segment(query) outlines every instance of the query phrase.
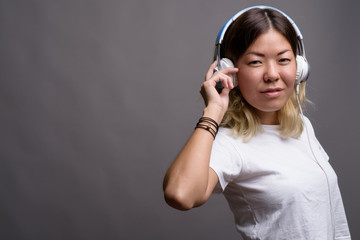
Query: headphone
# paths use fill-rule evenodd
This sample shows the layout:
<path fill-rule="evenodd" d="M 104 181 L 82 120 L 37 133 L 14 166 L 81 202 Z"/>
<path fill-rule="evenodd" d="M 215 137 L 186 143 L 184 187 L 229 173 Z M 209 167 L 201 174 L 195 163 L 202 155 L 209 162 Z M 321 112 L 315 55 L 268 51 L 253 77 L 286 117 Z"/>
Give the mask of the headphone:
<path fill-rule="evenodd" d="M 239 17 L 244 13 L 251 9 L 257 8 L 274 10 L 278 12 L 287 18 L 292 25 L 297 35 L 298 54 L 296 57 L 297 70 L 296 71 L 296 85 L 298 85 L 302 82 L 304 82 L 308 79 L 310 72 L 310 66 L 306 58 L 302 34 L 297 26 L 293 20 L 286 14 L 280 10 L 273 7 L 260 5 L 246 8 L 240 11 L 228 20 L 220 30 L 217 36 L 215 45 L 216 47 L 216 54 L 217 66 L 214 71 L 218 71 L 228 67 L 234 67 L 234 63 L 230 59 L 226 58 L 221 58 L 220 52 L 220 48 L 224 37 L 227 30 L 232 23 Z M 233 75 L 234 85 L 236 85 L 236 81 Z"/>

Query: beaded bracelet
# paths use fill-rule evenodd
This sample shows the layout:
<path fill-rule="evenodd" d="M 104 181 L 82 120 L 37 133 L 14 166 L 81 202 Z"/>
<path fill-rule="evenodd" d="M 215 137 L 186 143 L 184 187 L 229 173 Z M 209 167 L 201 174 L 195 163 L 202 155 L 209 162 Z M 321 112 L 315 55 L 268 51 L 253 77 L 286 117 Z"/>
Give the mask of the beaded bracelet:
<path fill-rule="evenodd" d="M 201 117 L 196 125 L 195 129 L 197 128 L 201 128 L 205 130 L 206 130 L 211 133 L 214 138 L 214 140 L 216 136 L 219 128 L 219 126 L 216 121 L 208 117 Z M 205 123 L 207 124 L 204 124 Z"/>

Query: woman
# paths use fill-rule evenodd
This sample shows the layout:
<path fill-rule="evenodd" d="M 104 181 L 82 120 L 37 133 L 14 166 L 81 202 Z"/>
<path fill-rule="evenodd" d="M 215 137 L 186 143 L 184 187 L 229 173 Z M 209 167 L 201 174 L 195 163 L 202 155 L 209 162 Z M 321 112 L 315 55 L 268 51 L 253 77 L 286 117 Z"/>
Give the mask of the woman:
<path fill-rule="evenodd" d="M 305 81 L 308 75 L 301 34 L 295 24 L 288 16 L 275 8 L 261 6 L 249 8 L 235 15 L 234 22 L 225 25 L 220 42 L 216 50 L 217 60 L 210 66 L 200 90 L 206 106 L 194 132 L 167 172 L 164 181 L 165 200 L 170 206 L 182 210 L 187 210 L 204 204 L 213 192 L 223 192 L 235 217 L 236 227 L 243 239 L 351 239 L 337 181 L 337 177 L 328 162 L 328 157 L 316 138 L 310 122 L 306 117 L 302 117 L 301 105 L 305 100 Z M 223 61 L 227 67 L 221 70 L 220 58 L 231 59 Z M 217 89 L 220 82 L 223 88 Z"/>

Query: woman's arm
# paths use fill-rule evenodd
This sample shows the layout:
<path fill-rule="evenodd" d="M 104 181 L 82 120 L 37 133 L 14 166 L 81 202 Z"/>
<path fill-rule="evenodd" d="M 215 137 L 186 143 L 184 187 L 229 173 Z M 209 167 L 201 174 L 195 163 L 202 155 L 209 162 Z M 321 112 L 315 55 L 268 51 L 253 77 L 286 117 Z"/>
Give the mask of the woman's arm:
<path fill-rule="evenodd" d="M 166 173 L 164 180 L 164 194 L 166 202 L 171 206 L 177 209 L 183 210 L 187 210 L 201 205 L 207 201 L 218 181 L 216 173 L 209 167 L 210 156 L 214 138 L 209 132 L 198 127 L 193 133 Z M 213 73 L 216 63 L 215 61 L 210 67 L 205 78 L 206 81 L 202 84 L 201 93 L 204 99 L 206 106 L 203 112 L 203 117 L 208 117 L 214 119 L 219 125 L 227 109 L 229 98 L 229 92 L 233 87 L 232 79 L 229 75 L 237 72 L 238 68 L 229 68 Z M 220 81 L 222 82 L 223 89 L 220 94 L 215 90 L 216 83 Z"/>

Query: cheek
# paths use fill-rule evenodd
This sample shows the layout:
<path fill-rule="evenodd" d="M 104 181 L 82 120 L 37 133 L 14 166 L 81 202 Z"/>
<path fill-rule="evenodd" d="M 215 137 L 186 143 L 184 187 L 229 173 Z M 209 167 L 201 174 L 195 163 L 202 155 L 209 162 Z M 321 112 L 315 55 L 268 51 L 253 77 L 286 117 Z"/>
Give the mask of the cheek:
<path fill-rule="evenodd" d="M 238 87 L 243 97 L 247 97 L 247 95 L 251 94 L 251 91 L 254 91 L 255 87 L 255 81 L 246 74 L 241 74 L 241 73 L 237 75 L 238 79 Z"/>
<path fill-rule="evenodd" d="M 247 88 L 251 88 L 248 86 L 255 86 L 258 81 L 262 79 L 261 74 L 259 74 L 259 72 L 254 70 L 242 71 L 240 70 L 237 75 L 238 83 L 239 87 L 242 89 Z"/>
<path fill-rule="evenodd" d="M 290 87 L 294 87 L 296 79 L 296 67 L 294 67 L 294 68 L 286 72 L 285 71 L 282 78 L 285 83 Z"/>

